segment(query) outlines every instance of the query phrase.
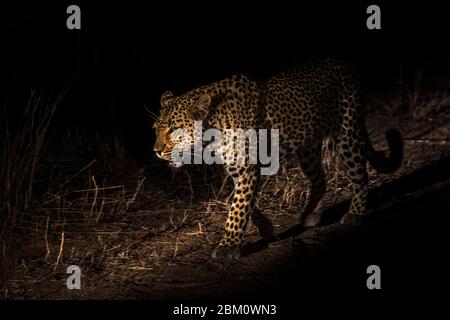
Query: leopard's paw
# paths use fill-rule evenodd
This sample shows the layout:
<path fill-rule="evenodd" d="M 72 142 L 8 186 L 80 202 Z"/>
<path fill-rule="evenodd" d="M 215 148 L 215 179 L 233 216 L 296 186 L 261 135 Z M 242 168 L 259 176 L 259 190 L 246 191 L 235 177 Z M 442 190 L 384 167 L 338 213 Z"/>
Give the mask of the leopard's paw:
<path fill-rule="evenodd" d="M 322 215 L 322 212 L 318 211 L 317 212 L 315 211 L 308 215 L 304 218 L 301 224 L 305 227 L 307 228 L 311 228 L 316 226 L 320 224 Z"/>
<path fill-rule="evenodd" d="M 211 256 L 215 259 L 239 259 L 241 256 L 241 249 L 239 245 L 225 245 L 219 244 L 213 251 Z"/>
<path fill-rule="evenodd" d="M 347 213 L 341 218 L 340 223 L 340 224 L 345 225 L 353 226 L 355 227 L 360 226 L 364 223 L 363 218 L 364 216 L 359 214 L 355 214 Z"/>

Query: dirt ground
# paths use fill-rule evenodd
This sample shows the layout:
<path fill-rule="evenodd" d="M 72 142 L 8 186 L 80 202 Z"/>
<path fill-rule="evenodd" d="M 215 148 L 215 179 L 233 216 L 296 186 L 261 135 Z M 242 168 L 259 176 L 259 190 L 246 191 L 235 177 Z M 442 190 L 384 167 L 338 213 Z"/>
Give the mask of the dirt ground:
<path fill-rule="evenodd" d="M 416 228 L 427 227 L 427 223 L 420 225 L 415 212 L 430 209 L 429 215 L 441 211 L 450 190 L 450 178 L 447 173 L 439 174 L 439 170 L 447 164 L 450 153 L 450 97 L 447 92 L 431 92 L 408 100 L 398 98 L 372 99 L 365 121 L 376 149 L 386 149 L 383 132 L 392 127 L 398 128 L 404 136 L 405 156 L 401 169 L 393 175 L 380 175 L 370 169 L 371 209 L 369 223 L 363 230 L 351 230 L 336 223 L 350 195 L 347 184 L 332 161 L 326 161 L 329 188 L 324 200 L 329 215 L 321 226 L 306 230 L 295 228 L 308 197 L 308 186 L 299 169 L 282 170 L 277 176 L 264 180 L 259 205 L 263 212 L 272 222 L 279 237 L 267 243 L 260 242 L 254 227 L 250 227 L 246 255 L 237 261 L 224 262 L 211 259 L 210 255 L 221 234 L 226 215 L 226 202 L 232 187 L 219 168 L 184 169 L 174 172 L 161 163 L 154 161 L 144 168 L 134 167 L 119 175 L 103 178 L 96 174 L 91 159 L 52 157 L 51 166 L 77 167 L 79 172 L 62 188 L 46 193 L 46 199 L 34 212 L 3 237 L 0 282 L 0 296 L 5 299 L 147 299 L 210 298 L 232 295 L 236 297 L 253 295 L 258 292 L 276 295 L 269 288 L 288 288 L 293 279 L 307 287 L 320 277 L 322 285 L 340 272 L 342 281 L 359 266 L 374 260 L 388 266 L 410 259 L 410 246 L 425 245 L 423 237 L 420 242 L 415 238 Z M 82 271 L 82 290 L 68 290 L 66 286 L 68 265 L 78 265 Z M 290 229 L 291 233 L 283 236 L 283 232 Z"/>

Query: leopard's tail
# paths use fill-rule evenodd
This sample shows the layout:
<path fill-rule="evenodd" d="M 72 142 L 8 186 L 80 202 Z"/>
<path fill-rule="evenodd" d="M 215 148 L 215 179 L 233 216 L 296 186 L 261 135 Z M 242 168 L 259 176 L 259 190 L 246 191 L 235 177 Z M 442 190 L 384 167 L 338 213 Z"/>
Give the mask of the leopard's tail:
<path fill-rule="evenodd" d="M 390 153 L 389 157 L 385 157 L 384 152 L 377 151 L 374 149 L 369 139 L 367 145 L 367 157 L 371 165 L 376 171 L 380 173 L 387 174 L 391 173 L 397 170 L 400 166 L 403 159 L 403 141 L 402 137 L 400 133 L 397 129 L 389 129 L 385 134 L 389 147 Z"/>

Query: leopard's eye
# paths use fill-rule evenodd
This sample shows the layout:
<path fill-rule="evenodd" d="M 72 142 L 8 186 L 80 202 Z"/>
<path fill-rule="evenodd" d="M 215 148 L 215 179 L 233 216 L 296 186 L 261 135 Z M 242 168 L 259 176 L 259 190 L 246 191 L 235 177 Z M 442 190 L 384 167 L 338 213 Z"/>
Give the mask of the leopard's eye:
<path fill-rule="evenodd" d="M 170 128 L 169 130 L 168 128 L 167 134 L 166 132 L 167 137 L 172 138 L 172 134 L 178 129 L 174 128 Z"/>
<path fill-rule="evenodd" d="M 171 134 L 177 130 L 181 129 L 181 127 L 172 127 L 174 128 L 170 128 L 167 133 L 170 134 Z"/>

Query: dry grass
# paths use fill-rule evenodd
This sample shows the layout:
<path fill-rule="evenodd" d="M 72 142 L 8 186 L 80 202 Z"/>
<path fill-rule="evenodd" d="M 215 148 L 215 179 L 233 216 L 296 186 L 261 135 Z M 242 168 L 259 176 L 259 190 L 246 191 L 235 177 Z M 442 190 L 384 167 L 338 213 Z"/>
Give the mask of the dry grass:
<path fill-rule="evenodd" d="M 0 169 L 0 217 L 4 223 L 15 225 L 23 216 L 26 211 L 29 210 L 35 200 L 34 195 L 35 180 L 38 175 L 42 158 L 49 140 L 53 123 L 54 114 L 64 98 L 68 90 L 68 85 L 49 102 L 46 91 L 38 92 L 32 91 L 30 97 L 22 115 L 20 123 L 17 127 L 10 126 L 8 122 L 6 106 L 2 107 L 2 118 L 0 126 L 1 130 L 0 137 L 1 143 L 0 158 L 1 162 Z"/>
<path fill-rule="evenodd" d="M 270 277 L 270 268 L 276 263 L 283 263 L 283 254 L 288 251 L 286 242 L 273 244 L 263 252 L 241 259 L 238 264 L 224 265 L 210 260 L 210 252 L 221 236 L 227 212 L 227 205 L 233 186 L 220 167 L 192 167 L 170 172 L 157 162 L 148 167 L 149 178 L 146 180 L 137 172 L 124 181 L 106 180 L 98 171 L 102 155 L 94 160 L 76 160 L 76 170 L 70 175 L 63 175 L 47 184 L 51 185 L 34 208 L 34 216 L 22 220 L 16 235 L 24 234 L 19 245 L 12 241 L 2 243 L 3 259 L 14 272 L 1 288 L 6 298 L 30 298 L 43 297 L 72 298 L 77 297 L 90 298 L 133 297 L 144 287 L 150 297 L 162 297 L 199 284 L 236 278 Z M 278 175 L 263 178 L 258 204 L 264 214 L 273 222 L 276 232 L 280 232 L 296 224 L 309 196 L 309 184 L 299 168 L 281 169 Z M 329 192 L 325 196 L 325 207 L 350 197 L 348 182 L 341 174 L 332 149 L 324 142 L 323 152 Z M 449 151 L 445 145 L 434 145 L 423 142 L 418 150 L 418 143 L 404 143 L 407 162 L 398 174 L 407 173 Z M 387 119 L 381 116 L 381 121 L 369 123 L 368 128 L 378 128 L 371 136 L 378 149 L 384 147 L 384 126 L 395 127 L 403 125 L 412 129 L 403 131 L 406 139 L 431 139 L 430 134 L 418 135 L 427 128 L 411 116 L 403 123 L 394 123 L 395 119 Z M 65 268 L 73 263 L 83 270 L 83 289 L 75 296 L 65 288 Z M 396 177 L 379 175 L 370 170 L 370 187 L 376 186 Z M 446 124 L 434 127 L 441 139 L 450 122 L 448 118 Z M 443 106 L 436 116 L 441 122 L 449 115 Z M 249 241 L 259 239 L 253 226 L 249 231 Z M 66 164 L 74 170 L 75 164 Z M 108 154 L 109 159 L 114 159 L 114 155 Z M 106 140 L 99 138 L 99 144 Z"/>
<path fill-rule="evenodd" d="M 63 141 L 64 152 L 69 155 L 78 155 L 82 157 L 88 157 L 96 160 L 98 166 L 100 166 L 105 173 L 110 173 L 119 171 L 130 165 L 130 157 L 128 156 L 123 137 L 117 135 L 113 135 L 98 131 L 94 132 L 89 132 L 79 129 L 71 129 L 67 131 Z"/>

